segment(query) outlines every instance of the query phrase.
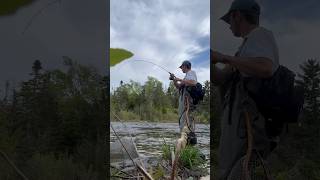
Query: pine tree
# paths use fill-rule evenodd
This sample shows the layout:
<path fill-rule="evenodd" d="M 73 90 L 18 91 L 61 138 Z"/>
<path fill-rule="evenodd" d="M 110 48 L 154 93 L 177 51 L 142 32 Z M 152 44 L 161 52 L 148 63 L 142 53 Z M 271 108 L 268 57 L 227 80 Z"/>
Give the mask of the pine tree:
<path fill-rule="evenodd" d="M 303 74 L 298 74 L 299 80 L 297 80 L 297 84 L 303 87 L 304 87 L 305 97 L 305 107 L 304 107 L 307 118 L 307 123 L 319 122 L 320 108 L 320 65 L 318 61 L 314 59 L 309 59 L 301 65 L 300 66 L 300 67 L 303 72 Z"/>
<path fill-rule="evenodd" d="M 315 157 L 320 157 L 320 152 L 319 154 L 320 146 L 320 140 L 319 142 L 320 134 L 320 65 L 319 61 L 313 59 L 309 59 L 300 66 L 303 73 L 302 74 L 298 74 L 299 80 L 297 80 L 297 85 L 304 87 L 305 96 L 304 113 L 304 118 L 302 122 L 302 127 L 296 132 L 298 136 L 297 137 L 296 141 L 299 142 L 300 150 L 303 153 L 302 156 L 308 159 L 313 161 Z"/>

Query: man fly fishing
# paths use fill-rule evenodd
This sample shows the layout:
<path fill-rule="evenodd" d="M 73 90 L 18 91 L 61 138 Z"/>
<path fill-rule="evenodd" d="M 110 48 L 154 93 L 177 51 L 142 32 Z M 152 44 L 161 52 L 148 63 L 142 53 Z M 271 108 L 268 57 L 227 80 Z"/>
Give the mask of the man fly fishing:
<path fill-rule="evenodd" d="M 184 61 L 183 62 L 179 68 L 183 71 L 182 72 L 186 74 L 184 78 L 182 79 L 175 77 L 172 73 L 169 79 L 173 80 L 175 86 L 179 91 L 180 96 L 179 97 L 179 124 L 180 130 L 181 132 L 186 124 L 190 129 L 190 131 L 194 132 L 194 123 L 193 116 L 191 115 L 195 108 L 195 105 L 193 104 L 193 100 L 190 95 L 190 92 L 187 90 L 189 87 L 196 86 L 197 82 L 197 77 L 195 71 L 191 70 L 191 64 L 188 60 Z M 187 119 L 186 115 L 186 109 L 189 108 L 189 114 Z M 187 104 L 190 107 L 186 107 Z"/>
<path fill-rule="evenodd" d="M 154 65 L 169 73 L 170 75 L 169 79 L 173 81 L 174 85 L 179 91 L 180 96 L 179 97 L 179 105 L 178 109 L 179 115 L 179 121 L 180 133 L 182 132 L 187 133 L 187 138 L 188 144 L 192 145 L 197 144 L 197 139 L 195 133 L 195 123 L 193 114 L 197 104 L 204 98 L 205 90 L 203 89 L 201 84 L 197 82 L 197 77 L 195 72 L 191 68 L 191 62 L 187 60 L 183 61 L 183 62 L 179 68 L 187 75 L 182 79 L 177 77 L 172 73 L 171 73 L 163 67 L 150 61 L 144 60 L 134 60 L 149 63 Z M 186 127 L 188 130 L 183 131 Z"/>

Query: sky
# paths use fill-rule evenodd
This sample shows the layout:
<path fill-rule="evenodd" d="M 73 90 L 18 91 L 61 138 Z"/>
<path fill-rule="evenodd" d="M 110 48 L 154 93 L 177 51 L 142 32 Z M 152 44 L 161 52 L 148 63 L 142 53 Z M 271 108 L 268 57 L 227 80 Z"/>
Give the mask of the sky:
<path fill-rule="evenodd" d="M 39 0 L 34 3 L 20 9 L 13 16 L 0 17 L 0 58 L 0 95 L 6 80 L 17 83 L 23 80 L 28 79 L 32 64 L 37 59 L 41 60 L 45 70 L 62 67 L 62 56 L 68 56 L 79 61 L 80 63 L 94 66 L 103 73 L 108 73 L 106 66 L 106 56 L 108 29 L 110 33 L 110 46 L 125 48 L 136 54 L 131 59 L 145 59 L 161 65 L 178 76 L 184 77 L 178 67 L 183 60 L 190 59 L 197 73 L 199 81 L 209 80 L 209 42 L 210 36 L 213 48 L 227 54 L 233 54 L 241 43 L 241 39 L 233 37 L 227 25 L 219 19 L 229 8 L 232 0 L 212 0 L 211 18 L 209 14 L 209 0 L 196 1 L 192 0 L 110 0 L 110 30 L 105 16 L 109 13 L 106 9 L 107 1 L 103 0 L 90 1 L 86 0 L 63 0 L 48 7 L 37 16 L 24 34 L 22 33 L 31 17 L 38 11 L 53 0 Z M 299 71 L 299 64 L 308 58 L 319 58 L 320 26 L 320 3 L 316 0 L 292 0 L 288 1 L 282 0 L 258 0 L 262 8 L 261 25 L 273 31 L 280 50 L 280 62 L 295 71 Z M 133 62 L 129 60 L 111 68 L 111 86 L 117 86 L 122 79 L 126 82 L 130 79 L 143 83 L 149 75 L 155 77 L 165 84 L 169 84 L 168 73 L 150 64 Z M 211 28 L 211 37 L 209 32 Z"/>
<path fill-rule="evenodd" d="M 300 72 L 299 64 L 310 58 L 320 60 L 320 55 L 319 48 L 320 38 L 319 34 L 320 30 L 320 20 L 319 22 L 320 14 L 320 4 L 318 0 L 307 0 L 303 1 L 299 0 L 257 0 L 261 7 L 260 25 L 272 31 L 278 44 L 280 59 L 279 58 L 280 63 L 286 66 L 290 69 L 296 72 Z M 233 37 L 228 25 L 221 20 L 218 19 L 227 12 L 231 4 L 232 0 L 213 0 L 211 21 L 212 37 L 213 41 L 211 43 L 212 47 L 216 50 L 223 53 L 233 55 L 241 43 L 241 39 Z"/>
<path fill-rule="evenodd" d="M 160 68 L 149 63 L 134 61 L 139 59 L 151 61 L 165 68 L 170 72 L 174 73 L 178 77 L 183 78 L 184 75 L 179 68 L 183 60 L 190 60 L 192 64 L 192 68 L 196 73 L 198 78 L 198 82 L 202 83 L 206 80 L 210 80 L 209 56 L 210 40 L 210 0 L 204 0 L 199 1 L 189 0 L 120 0 L 110 0 L 110 47 L 115 48 L 124 48 L 134 53 L 134 56 L 111 68 L 110 75 L 110 82 L 111 90 L 119 85 L 121 80 L 128 83 L 131 80 L 144 84 L 148 76 L 154 77 L 161 81 L 164 87 L 168 87 L 169 83 L 169 74 Z"/>
<path fill-rule="evenodd" d="M 0 55 L 1 59 L 0 64 L 0 90 L 4 88 L 4 83 L 7 79 L 12 83 L 18 85 L 20 81 L 28 79 L 31 71 L 32 63 L 38 58 L 42 63 L 42 67 L 46 70 L 62 67 L 62 56 L 68 56 L 82 64 L 96 67 L 103 75 L 107 72 L 106 63 L 106 52 L 107 46 L 106 42 L 107 32 L 107 2 L 103 0 L 87 1 L 89 0 L 63 0 L 59 3 L 54 3 L 47 7 L 46 5 L 54 0 L 39 0 L 28 6 L 20 8 L 14 15 L 10 16 L 0 17 Z M 32 16 L 44 7 L 46 7 L 38 16 L 35 17 L 27 30 L 22 34 Z"/>

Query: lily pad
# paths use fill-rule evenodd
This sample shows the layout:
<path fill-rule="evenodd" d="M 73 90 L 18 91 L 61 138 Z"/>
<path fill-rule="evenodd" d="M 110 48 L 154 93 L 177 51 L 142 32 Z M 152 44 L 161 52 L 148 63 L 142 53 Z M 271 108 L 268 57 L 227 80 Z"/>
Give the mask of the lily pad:
<path fill-rule="evenodd" d="M 110 66 L 113 66 L 123 61 L 124 60 L 129 58 L 133 56 L 134 54 L 131 52 L 127 50 L 118 48 L 110 48 Z"/>

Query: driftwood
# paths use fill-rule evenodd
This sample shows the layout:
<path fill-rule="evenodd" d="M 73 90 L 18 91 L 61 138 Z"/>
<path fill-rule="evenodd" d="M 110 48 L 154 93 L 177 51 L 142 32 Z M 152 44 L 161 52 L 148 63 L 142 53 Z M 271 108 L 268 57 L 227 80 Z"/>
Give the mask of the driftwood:
<path fill-rule="evenodd" d="M 171 180 L 175 180 L 174 179 L 176 175 L 177 163 L 181 150 L 183 150 L 187 144 L 187 135 L 190 131 L 189 121 L 189 117 L 188 117 L 190 105 L 189 102 L 189 98 L 187 97 L 185 97 L 185 118 L 186 116 L 184 125 L 185 124 L 181 132 L 181 137 L 177 140 L 176 147 L 175 157 L 173 162 L 172 163 L 172 169 L 171 176 Z"/>
<path fill-rule="evenodd" d="M 187 135 L 190 131 L 188 127 L 186 126 L 185 125 L 181 133 L 181 137 L 177 140 L 176 147 L 176 151 L 174 155 L 174 159 L 172 163 L 172 169 L 171 176 L 171 180 L 175 180 L 174 179 L 176 175 L 176 172 L 177 166 L 179 155 L 182 149 L 183 150 L 187 144 Z"/>
<path fill-rule="evenodd" d="M 113 143 L 111 145 L 111 162 L 117 161 L 122 159 L 122 161 L 114 163 L 111 164 L 122 170 L 119 172 L 127 172 L 123 173 L 126 177 L 122 176 L 123 179 L 131 179 L 134 177 L 141 177 L 142 174 L 145 179 L 153 180 L 152 176 L 146 171 L 146 169 L 141 162 L 139 158 L 139 154 L 136 147 L 134 142 L 130 139 L 131 140 L 126 140 L 117 136 L 117 134 L 114 130 L 112 126 L 111 126 L 118 139 L 119 142 Z M 177 172 L 178 167 L 179 157 L 182 150 L 186 147 L 188 139 L 188 134 L 191 130 L 189 124 L 189 119 L 188 115 L 189 109 L 188 100 L 186 100 L 186 105 L 185 116 L 185 125 L 181 132 L 180 137 L 176 142 L 175 152 L 171 151 L 171 163 L 164 162 L 160 163 L 160 164 L 170 176 L 165 176 L 161 178 L 174 180 L 177 179 L 182 179 L 179 177 L 181 172 L 180 171 L 177 177 Z M 187 171 L 187 174 L 192 174 L 196 176 L 198 173 L 191 171 Z M 118 117 L 112 112 L 115 117 L 121 122 L 120 118 Z M 117 177 L 120 178 L 118 174 L 112 177 Z M 126 159 L 126 161 L 123 161 L 124 156 Z M 133 163 L 129 163 L 131 159 Z M 121 167 L 121 163 L 124 165 Z M 122 169 L 126 167 L 126 170 Z M 134 170 L 138 170 L 138 172 Z M 121 156 L 119 157 L 116 156 Z M 130 171 L 129 169 L 130 166 Z"/>
<path fill-rule="evenodd" d="M 145 177 L 149 180 L 153 180 L 152 176 L 139 164 L 138 163 L 136 164 L 138 169 L 144 176 Z"/>

